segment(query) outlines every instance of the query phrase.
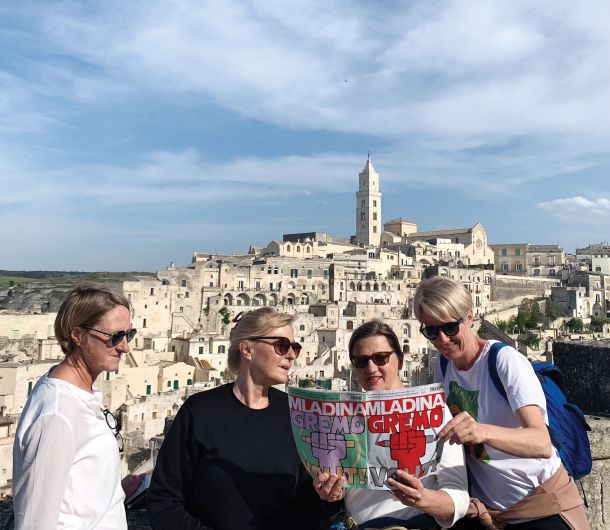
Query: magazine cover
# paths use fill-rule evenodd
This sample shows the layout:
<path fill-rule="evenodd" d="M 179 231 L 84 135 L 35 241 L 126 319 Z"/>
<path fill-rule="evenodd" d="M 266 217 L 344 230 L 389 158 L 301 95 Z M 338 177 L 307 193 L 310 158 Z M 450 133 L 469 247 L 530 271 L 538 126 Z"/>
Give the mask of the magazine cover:
<path fill-rule="evenodd" d="M 386 391 L 356 392 L 342 392 L 288 387 L 290 413 L 293 433 L 299 455 L 305 467 L 314 478 L 324 472 L 345 476 L 348 488 L 387 489 L 386 480 L 399 468 L 419 478 L 435 468 L 441 456 L 442 444 L 437 443 L 437 434 L 443 424 L 445 408 L 444 394 L 441 383 L 423 386 Z"/>

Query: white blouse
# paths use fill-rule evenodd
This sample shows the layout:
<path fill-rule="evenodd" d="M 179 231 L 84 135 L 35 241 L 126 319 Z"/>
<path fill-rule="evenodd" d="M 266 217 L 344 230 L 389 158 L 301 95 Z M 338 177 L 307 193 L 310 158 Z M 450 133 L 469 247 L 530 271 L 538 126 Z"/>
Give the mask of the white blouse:
<path fill-rule="evenodd" d="M 18 424 L 13 451 L 13 484 L 15 529 L 59 529 L 72 528 L 106 530 L 127 530 L 117 442 L 104 417 L 100 391 L 89 393 L 61 379 L 51 378 L 46 374 L 38 382 L 29 397 Z"/>

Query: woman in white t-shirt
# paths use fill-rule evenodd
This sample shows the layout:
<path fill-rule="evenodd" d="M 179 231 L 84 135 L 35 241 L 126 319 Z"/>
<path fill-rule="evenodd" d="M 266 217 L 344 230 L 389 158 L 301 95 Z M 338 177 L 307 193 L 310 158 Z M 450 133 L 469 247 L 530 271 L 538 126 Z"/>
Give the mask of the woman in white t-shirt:
<path fill-rule="evenodd" d="M 130 476 L 121 481 L 119 459 L 119 435 L 115 418 L 103 406 L 100 392 L 92 384 L 102 372 L 117 371 L 122 354 L 129 352 L 128 343 L 137 331 L 131 327 L 129 302 L 122 296 L 103 287 L 81 286 L 71 291 L 60 307 L 55 322 L 55 335 L 66 357 L 39 380 L 29 397 L 21 416 L 16 433 L 13 452 L 13 484 L 15 529 L 82 528 L 104 530 L 127 529 L 124 505 L 125 494 L 131 494 L 138 486 L 142 478 Z"/>
<path fill-rule="evenodd" d="M 547 428 L 548 420 L 544 393 L 531 365 L 525 357 L 511 347 L 505 346 L 498 351 L 497 371 L 507 395 L 507 400 L 495 388 L 488 369 L 488 352 L 493 342 L 477 337 L 472 330 L 473 323 L 472 296 L 460 283 L 445 277 L 434 277 L 419 283 L 414 300 L 415 315 L 421 323 L 420 330 L 438 352 L 434 379 L 444 384 L 447 402 L 454 417 L 439 433 L 439 437 L 451 443 L 464 445 L 471 483 L 470 490 L 474 499 L 468 514 L 474 517 L 486 511 L 480 519 L 504 524 L 509 523 L 507 527 L 531 530 L 554 529 L 588 529 L 582 500 L 572 479 L 568 476 L 552 443 Z M 467 519 L 460 523 L 460 528 L 485 528 L 473 519 Z M 567 510 L 550 509 L 551 500 L 559 500 Z M 443 375 L 440 361 L 442 356 L 448 361 Z"/>

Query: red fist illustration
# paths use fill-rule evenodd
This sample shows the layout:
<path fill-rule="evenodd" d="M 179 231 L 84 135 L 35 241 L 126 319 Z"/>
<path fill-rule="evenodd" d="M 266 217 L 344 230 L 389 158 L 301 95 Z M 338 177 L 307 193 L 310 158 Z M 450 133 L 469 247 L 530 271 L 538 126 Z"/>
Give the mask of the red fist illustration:
<path fill-rule="evenodd" d="M 419 479 L 424 473 L 421 467 L 421 458 L 425 455 L 426 449 L 426 436 L 422 430 L 413 430 L 409 431 L 398 432 L 391 434 L 389 440 L 378 441 L 377 445 L 384 447 L 390 447 L 391 458 L 397 461 L 397 468 L 401 469 L 412 475 L 417 476 Z"/>

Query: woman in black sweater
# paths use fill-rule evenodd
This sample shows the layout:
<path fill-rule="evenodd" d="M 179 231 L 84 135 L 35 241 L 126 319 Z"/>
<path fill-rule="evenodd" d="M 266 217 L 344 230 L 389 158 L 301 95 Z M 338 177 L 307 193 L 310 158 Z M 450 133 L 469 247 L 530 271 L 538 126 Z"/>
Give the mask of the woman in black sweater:
<path fill-rule="evenodd" d="M 154 529 L 242 530 L 317 529 L 321 519 L 320 500 L 313 490 L 311 480 L 300 462 L 292 435 L 286 394 L 270 386 L 286 383 L 291 365 L 301 351 L 301 345 L 295 342 L 291 324 L 293 317 L 267 307 L 245 313 L 232 330 L 228 359 L 229 368 L 236 374 L 236 382 L 191 396 L 180 409 L 161 448 L 148 494 L 151 523 Z"/>

